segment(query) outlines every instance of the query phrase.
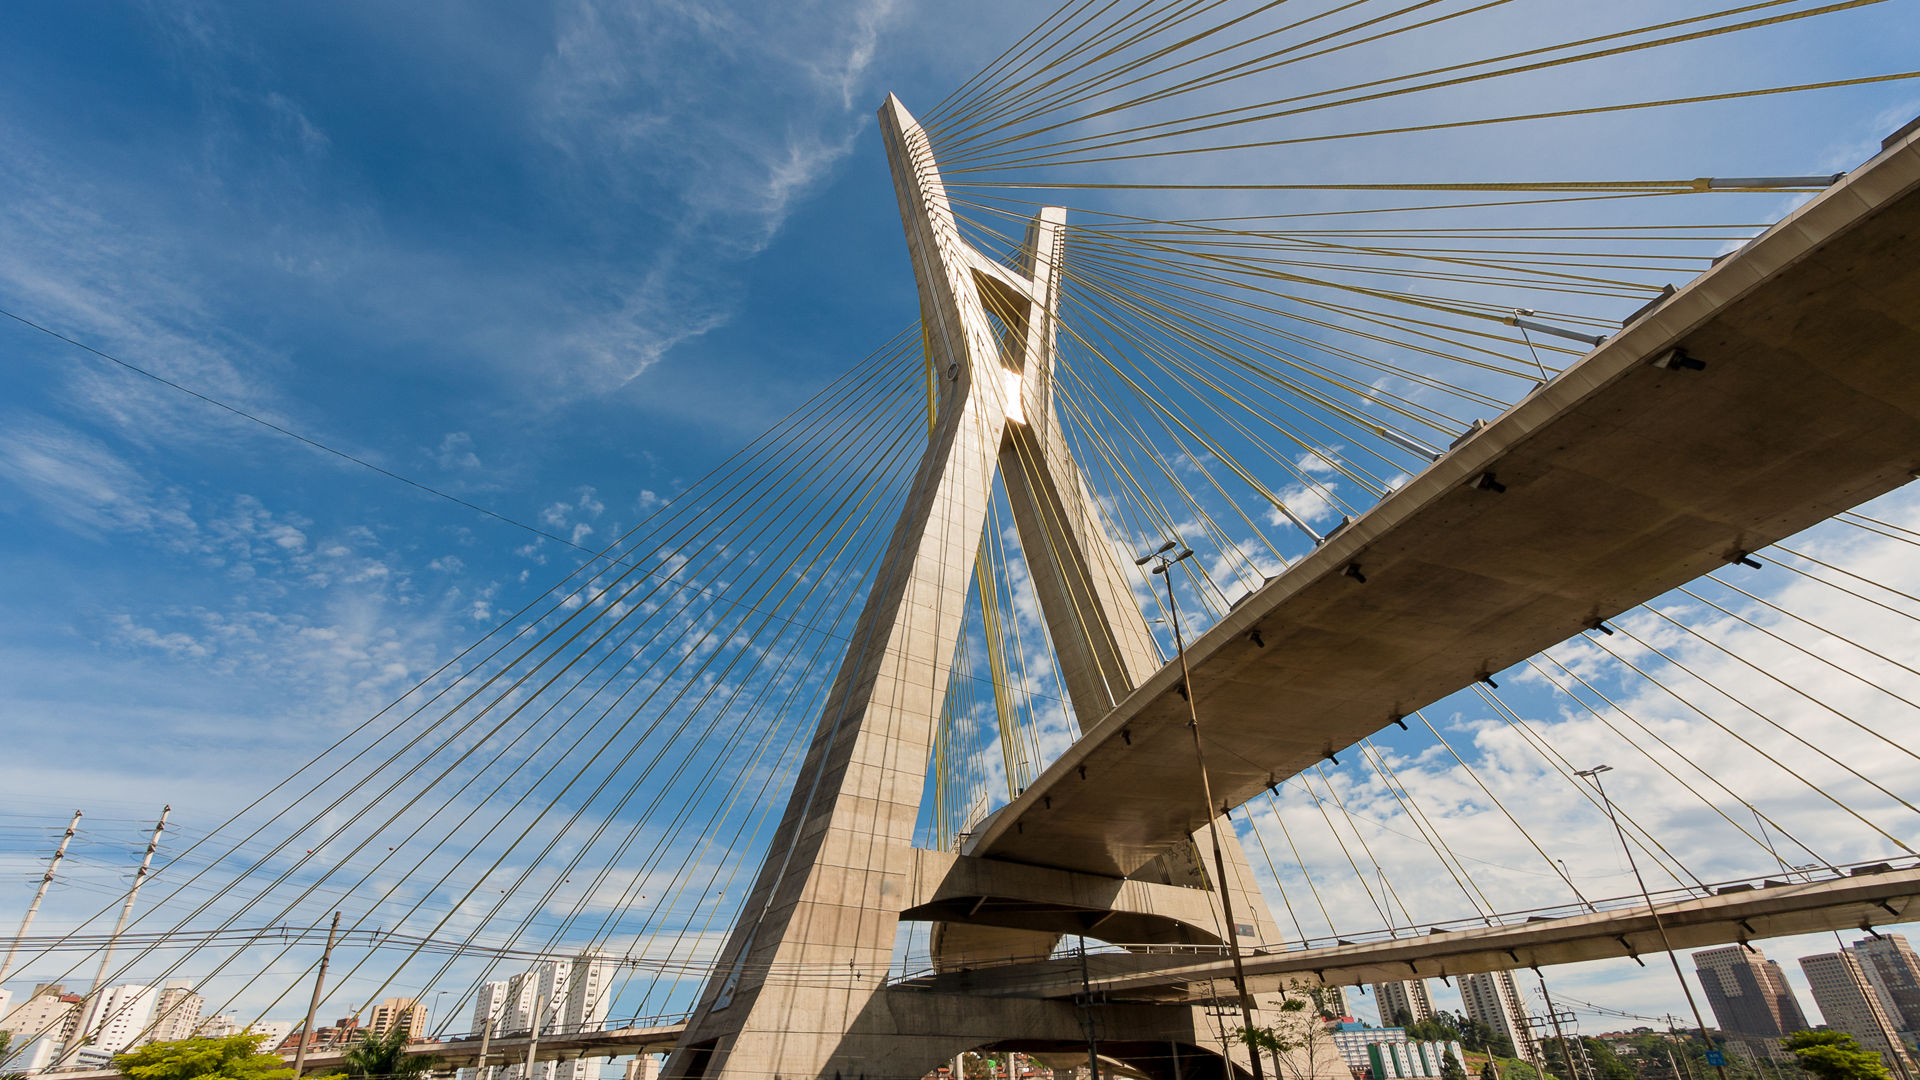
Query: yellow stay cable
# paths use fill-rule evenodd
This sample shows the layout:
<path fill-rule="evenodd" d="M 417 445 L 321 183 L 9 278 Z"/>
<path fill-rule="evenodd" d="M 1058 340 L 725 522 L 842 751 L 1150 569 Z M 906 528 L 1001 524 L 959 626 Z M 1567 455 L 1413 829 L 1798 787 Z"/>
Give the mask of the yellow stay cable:
<path fill-rule="evenodd" d="M 1334 133 L 1251 142 L 1117 155 L 1025 163 L 1028 168 L 1138 160 L 1247 149 L 1288 146 L 1390 135 L 1468 128 L 1500 124 L 1606 114 L 1883 83 L 1920 78 L 1920 71 L 1905 71 L 1877 75 L 1674 98 L 1426 124 Z M 1862 0 L 1862 2 L 1886 2 L 1882 0 Z M 954 173 L 971 171 L 957 168 Z"/>
<path fill-rule="evenodd" d="M 1283 109 L 1125 139 L 1083 145 L 1070 152 L 1095 151 L 1245 124 L 1262 122 L 1431 90 L 1468 84 L 1727 35 L 1886 2 L 1882 0 L 1842 0 L 1817 7 L 1625 45 L 1409 86 L 1288 109 Z M 1213 113 L 1112 133 L 1116 135 L 1244 112 L 1336 93 L 1342 93 L 1494 63 L 1679 26 L 1775 6 L 1795 0 L 1765 0 L 1761 2 L 1689 18 L 1504 56 L 1435 68 L 1405 76 L 1392 77 Z M 1084 139 L 1054 145 L 1088 142 Z"/>

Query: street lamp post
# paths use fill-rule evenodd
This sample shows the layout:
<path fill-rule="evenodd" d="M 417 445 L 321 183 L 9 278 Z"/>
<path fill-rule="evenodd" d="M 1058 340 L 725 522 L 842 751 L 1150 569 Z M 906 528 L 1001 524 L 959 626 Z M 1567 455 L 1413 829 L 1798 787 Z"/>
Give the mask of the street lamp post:
<path fill-rule="evenodd" d="M 1225 871 L 1222 842 L 1217 822 L 1219 812 L 1215 807 L 1199 729 L 1194 691 L 1191 684 L 1177 604 L 1170 568 L 1195 554 L 1192 549 L 1180 545 L 1177 540 L 1168 540 L 1155 550 L 1136 559 L 1136 567 L 1155 562 L 1152 573 L 1163 577 L 1166 583 L 1169 614 L 1181 670 L 1181 689 L 1188 706 L 1190 731 L 1200 776 L 1209 838 L 1213 848 L 1216 887 L 1221 901 L 1225 935 L 1231 960 L 1254 1080 L 1265 1080 L 1259 1050 L 1252 1038 L 1255 1027 L 1252 999 L 1248 993 L 1228 880 Z M 1182 547 L 1178 554 L 1169 555 L 1177 545 Z"/>
<path fill-rule="evenodd" d="M 1601 774 L 1613 770 L 1609 765 L 1599 764 L 1589 769 L 1576 771 L 1576 775 L 1589 780 L 1594 786 L 1625 853 L 1631 869 L 1668 956 L 1676 977 L 1693 1013 L 1703 1041 L 1707 1047 L 1720 1080 L 1727 1080 L 1728 1076 L 1722 1053 L 1716 1050 L 1695 999 L 1686 981 L 1660 915 L 1637 865 L 1626 836 L 1602 783 Z"/>

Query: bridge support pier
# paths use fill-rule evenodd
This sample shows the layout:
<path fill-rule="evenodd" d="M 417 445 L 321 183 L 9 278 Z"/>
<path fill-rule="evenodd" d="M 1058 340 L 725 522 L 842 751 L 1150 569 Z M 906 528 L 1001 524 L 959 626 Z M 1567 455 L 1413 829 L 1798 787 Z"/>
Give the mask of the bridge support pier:
<path fill-rule="evenodd" d="M 1058 1076 L 1073 1076 L 1087 1055 L 1083 1009 L 1071 1003 L 1019 998 L 988 998 L 885 988 L 868 995 L 864 1006 L 825 1056 L 817 1058 L 807 1050 L 803 1033 L 742 1033 L 732 1045 L 713 1048 L 713 1056 L 727 1055 L 727 1074 L 790 1078 L 815 1076 L 871 1080 L 916 1080 L 965 1053 L 977 1051 L 1020 1052 L 1046 1056 Z M 1238 1021 L 1198 1006 L 1147 1004 L 1108 1004 L 1093 1009 L 1102 1062 L 1117 1062 L 1154 1080 L 1243 1080 L 1251 1075 L 1245 1047 L 1223 1043 L 1221 1025 Z"/>

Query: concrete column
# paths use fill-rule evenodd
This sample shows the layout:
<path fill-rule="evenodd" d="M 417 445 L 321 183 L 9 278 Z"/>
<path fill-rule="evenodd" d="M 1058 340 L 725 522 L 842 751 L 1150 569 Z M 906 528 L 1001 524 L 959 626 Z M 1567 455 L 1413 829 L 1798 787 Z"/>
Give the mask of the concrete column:
<path fill-rule="evenodd" d="M 902 513 L 761 873 L 668 1071 L 672 1075 L 819 1075 L 830 1058 L 864 1061 L 866 1051 L 843 1043 L 887 975 L 930 749 L 983 530 L 995 461 L 1007 420 L 994 336 L 977 292 L 968 256 L 921 132 L 892 99 L 881 115 L 918 283 L 930 354 L 942 385 L 930 439 Z"/>

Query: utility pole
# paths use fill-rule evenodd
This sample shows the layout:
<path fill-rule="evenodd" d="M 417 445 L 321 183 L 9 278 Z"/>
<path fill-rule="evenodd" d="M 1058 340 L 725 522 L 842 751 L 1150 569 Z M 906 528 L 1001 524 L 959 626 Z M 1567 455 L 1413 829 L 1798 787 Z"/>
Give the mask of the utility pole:
<path fill-rule="evenodd" d="M 494 1012 L 489 1012 L 484 1019 L 481 1035 L 481 1040 L 475 1067 L 475 1074 L 476 1080 L 490 1080 L 491 1074 L 487 1062 L 491 1033 L 495 1017 Z"/>
<path fill-rule="evenodd" d="M 110 936 L 88 996 L 81 1004 L 77 1022 L 63 1049 L 61 1059 L 64 1063 L 84 1043 L 89 1025 L 88 1010 L 97 1004 L 101 992 L 110 972 L 111 960 L 119 937 L 124 931 L 131 918 L 141 887 L 149 873 L 154 856 L 170 815 L 171 807 L 166 804 L 153 830 L 115 926 Z M 107 1018 L 101 1017 L 103 1027 Z"/>
<path fill-rule="evenodd" d="M 1166 583 L 1170 619 L 1181 669 L 1180 691 L 1188 706 L 1190 731 L 1200 774 L 1209 837 L 1213 850 L 1216 889 L 1220 898 L 1225 925 L 1224 929 L 1243 1021 L 1243 1030 L 1254 1080 L 1265 1080 L 1261 1058 L 1252 1038 L 1255 1027 L 1252 999 L 1247 991 L 1243 960 L 1238 941 L 1238 928 L 1233 911 L 1230 885 L 1225 872 L 1223 849 L 1218 824 L 1219 811 L 1214 804 L 1202 743 L 1177 604 L 1170 568 L 1194 555 L 1192 548 L 1184 548 L 1170 559 L 1167 555 L 1179 542 L 1171 539 L 1155 551 L 1136 559 L 1136 567 L 1157 560 L 1152 572 L 1163 577 Z"/>
<path fill-rule="evenodd" d="M 545 994 L 540 994 L 536 998 L 532 1019 L 524 1076 L 521 1080 L 533 1080 L 539 1037 L 542 1023 L 547 1006 L 547 998 Z"/>
<path fill-rule="evenodd" d="M 1669 1013 L 1667 1017 L 1669 1024 L 1669 1039 L 1667 1049 L 1670 1065 L 1673 1070 L 1676 1080 L 1693 1080 L 1693 1074 L 1690 1064 L 1685 1073 L 1682 1073 L 1673 1053 L 1672 1042 L 1678 1038 L 1675 1018 Z"/>
<path fill-rule="evenodd" d="M 1100 1071 L 1098 1061 L 1098 1046 L 1084 935 L 1079 936 L 1079 958 L 1083 989 L 1081 997 L 1082 1005 L 1082 1021 L 1087 1039 L 1089 1071 L 1091 1080 L 1100 1080 Z"/>
<path fill-rule="evenodd" d="M 1700 1010 L 1679 964 L 1657 907 L 1652 900 L 1643 877 L 1639 871 L 1623 828 L 1619 822 L 1610 799 L 1605 792 L 1600 775 L 1612 769 L 1609 765 L 1599 764 L 1589 769 L 1577 771 L 1575 775 L 1589 779 L 1594 785 L 1628 860 L 1629 864 L 1668 956 L 1677 980 L 1696 1020 L 1701 1037 L 1707 1048 L 1708 1061 L 1716 1070 L 1720 1080 L 1729 1080 L 1724 1060 L 1724 1053 L 1714 1046 Z"/>
<path fill-rule="evenodd" d="M 72 818 L 52 856 L 49 865 L 25 914 L 18 933 L 9 946 L 4 959 L 0 964 L 0 982 L 4 982 L 6 975 L 11 971 L 20 942 L 27 935 L 58 868 L 64 857 L 82 816 L 82 811 L 75 810 Z"/>
<path fill-rule="evenodd" d="M 1568 1080 L 1592 1080 L 1576 1070 L 1570 1047 L 1561 1024 L 1561 1015 L 1555 1008 L 1543 977 L 1539 976 L 1539 983 L 1547 1011 L 1547 1020 L 1551 1025 L 1560 1048 L 1562 1057 L 1567 1069 Z"/>
<path fill-rule="evenodd" d="M 296 1080 L 303 1075 L 303 1070 L 308 1048 L 314 1037 L 316 1015 L 323 996 L 323 988 L 332 950 L 336 941 L 342 912 L 336 911 L 333 916 L 326 944 L 319 963 L 300 1041 L 297 1046 L 293 1069 Z"/>

